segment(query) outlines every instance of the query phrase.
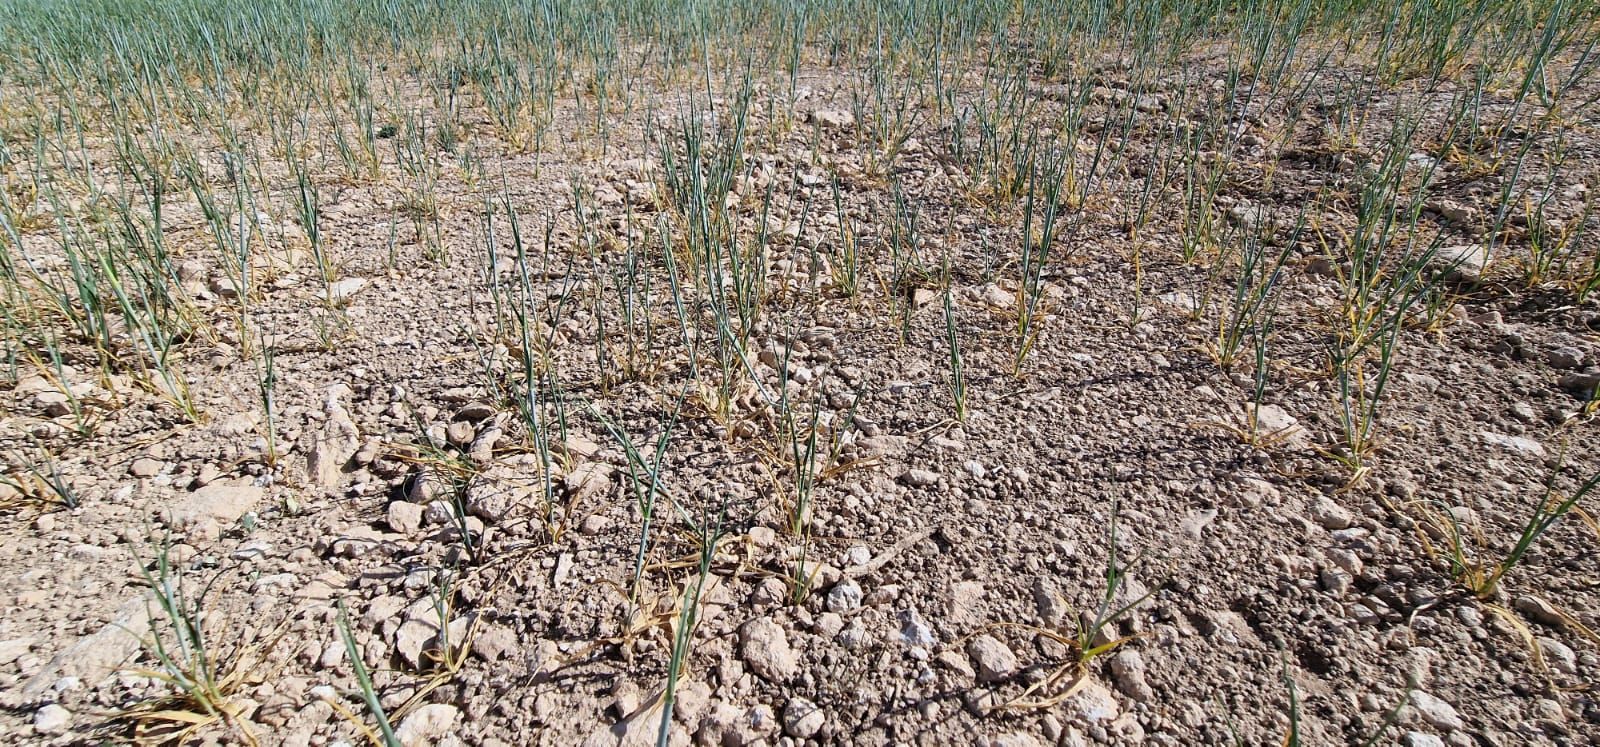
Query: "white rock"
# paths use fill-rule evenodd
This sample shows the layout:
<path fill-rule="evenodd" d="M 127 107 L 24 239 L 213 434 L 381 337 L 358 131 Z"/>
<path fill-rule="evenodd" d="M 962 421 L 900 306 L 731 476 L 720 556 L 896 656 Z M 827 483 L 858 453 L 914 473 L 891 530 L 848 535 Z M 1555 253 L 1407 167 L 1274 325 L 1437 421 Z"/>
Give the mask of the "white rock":
<path fill-rule="evenodd" d="M 1424 721 L 1437 728 L 1448 730 L 1458 730 L 1464 728 L 1464 724 L 1453 707 L 1448 703 L 1428 693 L 1419 690 L 1412 693 L 1410 701 Z"/>
<path fill-rule="evenodd" d="M 1353 522 L 1353 517 L 1349 511 L 1326 496 L 1320 494 L 1312 503 L 1309 512 L 1311 518 L 1324 528 L 1330 530 L 1339 530 L 1349 528 Z"/>
<path fill-rule="evenodd" d="M 817 109 L 810 113 L 811 121 L 826 128 L 837 129 L 845 129 L 855 125 L 855 116 L 848 110 L 837 110 Z"/>
<path fill-rule="evenodd" d="M 1560 641 L 1546 637 L 1537 637 L 1536 642 L 1546 662 L 1557 671 L 1567 674 L 1577 674 L 1577 659 L 1575 651 Z"/>
<path fill-rule="evenodd" d="M 785 705 L 782 716 L 785 734 L 798 739 L 807 739 L 816 735 L 826 723 L 826 715 L 814 702 L 803 698 L 793 698 Z"/>
<path fill-rule="evenodd" d="M 327 287 L 328 301 L 336 305 L 345 303 L 366 287 L 369 281 L 363 278 L 352 277 L 335 281 Z"/>
<path fill-rule="evenodd" d="M 939 477 L 938 473 L 926 470 L 916 469 L 909 469 L 902 473 L 898 478 L 901 483 L 910 487 L 923 488 L 934 486 L 938 483 Z"/>
<path fill-rule="evenodd" d="M 160 473 L 164 465 L 161 461 L 148 458 L 140 458 L 133 461 L 129 469 L 129 474 L 137 478 L 146 478 L 153 477 Z"/>
<path fill-rule="evenodd" d="M 1089 681 L 1065 703 L 1069 711 L 1082 721 L 1092 723 L 1103 721 L 1110 721 L 1116 718 L 1120 710 L 1117 701 L 1111 692 L 1098 682 Z"/>
<path fill-rule="evenodd" d="M 852 611 L 860 607 L 862 602 L 863 594 L 859 584 L 853 580 L 845 580 L 835 585 L 828 593 L 826 599 L 826 606 L 829 611 L 836 613 L 842 613 Z"/>
<path fill-rule="evenodd" d="M 900 623 L 898 637 L 901 643 L 909 647 L 916 647 L 929 648 L 935 645 L 938 639 L 932 629 L 915 609 L 907 609 L 900 612 L 897 617 Z"/>
<path fill-rule="evenodd" d="M 1134 700 L 1142 702 L 1150 700 L 1154 694 L 1146 679 L 1144 661 L 1137 650 L 1125 649 L 1116 654 L 1111 661 L 1111 668 L 1119 690 Z"/>
<path fill-rule="evenodd" d="M 32 649 L 34 642 L 33 638 L 25 637 L 0 641 L 0 666 L 9 665 Z"/>
<path fill-rule="evenodd" d="M 420 505 L 406 501 L 393 501 L 388 505 L 386 521 L 389 527 L 395 532 L 408 535 L 414 534 L 420 531 L 422 527 L 425 508 Z"/>
<path fill-rule="evenodd" d="M 1545 457 L 1545 450 L 1539 442 L 1525 437 L 1508 435 L 1485 431 L 1480 431 L 1479 436 L 1487 444 L 1534 457 Z"/>
<path fill-rule="evenodd" d="M 986 634 L 975 637 L 968 642 L 967 651 L 971 659 L 977 678 L 980 682 L 989 683 L 1001 681 L 1013 674 L 1018 669 L 1018 662 L 1015 655 L 1008 646 L 992 636 Z"/>
<path fill-rule="evenodd" d="M 752 671 L 763 678 L 775 683 L 783 683 L 793 679 L 798 672 L 799 666 L 784 629 L 767 618 L 758 618 L 745 624 L 740 632 L 742 658 Z"/>
<path fill-rule="evenodd" d="M 339 486 L 344 477 L 344 470 L 360 447 L 360 433 L 348 412 L 340 403 L 338 397 L 347 389 L 340 385 L 330 388 L 326 393 L 324 408 L 327 419 L 313 435 L 311 443 L 306 453 L 308 478 L 314 485 L 327 488 Z"/>
<path fill-rule="evenodd" d="M 52 703 L 42 707 L 35 713 L 33 725 L 36 732 L 45 735 L 52 735 L 65 733 L 70 726 L 73 714 L 64 707 Z"/>
<path fill-rule="evenodd" d="M 164 512 L 167 525 L 176 528 L 187 528 L 204 519 L 212 519 L 222 524 L 232 524 L 254 508 L 266 496 L 263 488 L 240 482 L 216 482 L 207 485 L 172 503 Z"/>
<path fill-rule="evenodd" d="M 460 711 L 454 706 L 442 704 L 428 704 L 419 708 L 403 720 L 395 731 L 395 735 L 404 747 L 421 747 L 433 745 L 443 738 L 453 733 Z"/>

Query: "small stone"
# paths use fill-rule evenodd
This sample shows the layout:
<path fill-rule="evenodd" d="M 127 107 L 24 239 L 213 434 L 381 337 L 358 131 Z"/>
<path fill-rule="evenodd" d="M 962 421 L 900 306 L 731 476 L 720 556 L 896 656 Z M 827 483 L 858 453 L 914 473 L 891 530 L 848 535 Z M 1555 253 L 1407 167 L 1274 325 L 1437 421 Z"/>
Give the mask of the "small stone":
<path fill-rule="evenodd" d="M 1353 519 L 1350 512 L 1326 496 L 1319 496 L 1313 502 L 1310 508 L 1310 517 L 1326 530 L 1338 530 L 1345 529 L 1351 526 Z"/>
<path fill-rule="evenodd" d="M 1066 701 L 1066 706 L 1079 720 L 1092 724 L 1104 721 L 1108 722 L 1115 719 L 1120 711 L 1117 701 L 1111 692 L 1098 682 L 1089 681 L 1076 693 Z"/>
<path fill-rule="evenodd" d="M 437 636 L 438 625 L 414 619 L 408 619 L 400 625 L 395 634 L 394 649 L 408 665 L 415 669 L 419 667 L 425 662 L 424 653 L 425 646 Z"/>
<path fill-rule="evenodd" d="M 846 110 L 837 110 L 817 109 L 810 112 L 810 120 L 814 123 L 828 129 L 845 129 L 855 126 L 855 119 L 854 114 Z"/>
<path fill-rule="evenodd" d="M 826 607 L 830 612 L 843 613 L 855 610 L 861 606 L 863 594 L 859 584 L 853 580 L 846 580 L 834 585 L 827 595 L 826 600 Z"/>
<path fill-rule="evenodd" d="M 803 698 L 793 698 L 785 705 L 782 716 L 785 734 L 798 739 L 807 739 L 816 735 L 825 724 L 826 716 L 816 704 Z"/>
<path fill-rule="evenodd" d="M 1144 661 L 1137 650 L 1125 649 L 1117 653 L 1111 660 L 1111 669 L 1119 690 L 1134 700 L 1142 702 L 1150 700 L 1155 695 L 1146 678 Z"/>
<path fill-rule="evenodd" d="M 609 526 L 610 521 L 607 517 L 597 514 L 592 514 L 584 519 L 579 528 L 580 533 L 589 536 L 597 535 L 604 531 Z"/>
<path fill-rule="evenodd" d="M 903 610 L 897 615 L 900 625 L 898 636 L 901 643 L 909 647 L 916 647 L 929 648 L 937 643 L 937 638 L 932 629 L 916 610 L 912 609 Z"/>
<path fill-rule="evenodd" d="M 1456 201 L 1447 199 L 1428 200 L 1425 207 L 1451 223 L 1463 224 L 1471 221 L 1476 216 L 1477 210 L 1469 205 L 1465 205 Z"/>
<path fill-rule="evenodd" d="M 974 638 L 967 644 L 967 652 L 972 661 L 974 670 L 980 682 L 991 683 L 1004 680 L 1015 672 L 1018 666 L 1017 658 L 1008 646 L 992 636 L 985 634 Z"/>
<path fill-rule="evenodd" d="M 133 461 L 129 469 L 129 473 L 134 477 L 139 478 L 148 478 L 153 477 L 160 473 L 164 465 L 161 461 L 148 458 L 140 458 Z"/>
<path fill-rule="evenodd" d="M 1536 643 L 1545 661 L 1554 669 L 1565 674 L 1577 674 L 1577 659 L 1575 651 L 1560 641 L 1546 637 L 1537 637 Z"/>
<path fill-rule="evenodd" d="M 1538 412 L 1529 404 L 1525 402 L 1516 402 L 1511 405 L 1509 409 L 1509 414 L 1514 418 L 1525 423 L 1533 423 L 1537 421 L 1539 417 Z"/>
<path fill-rule="evenodd" d="M 401 534 L 410 535 L 420 532 L 426 507 L 405 501 L 393 501 L 388 505 L 386 520 L 389 527 L 394 531 Z"/>
<path fill-rule="evenodd" d="M 1563 707 L 1559 701 L 1549 698 L 1542 698 L 1535 702 L 1534 710 L 1539 716 L 1545 720 L 1559 724 L 1566 720 L 1566 716 Z"/>
<path fill-rule="evenodd" d="M 64 733 L 69 729 L 73 714 L 64 707 L 52 703 L 42 707 L 35 713 L 33 725 L 36 732 L 45 735 L 52 735 Z"/>
<path fill-rule="evenodd" d="M 489 419 L 496 414 L 495 408 L 488 403 L 477 401 L 463 406 L 455 412 L 455 419 L 475 422 Z"/>
<path fill-rule="evenodd" d="M 1539 442 L 1529 438 L 1502 434 L 1486 431 L 1480 431 L 1479 436 L 1485 443 L 1529 456 L 1541 458 L 1545 456 L 1545 450 Z"/>
<path fill-rule="evenodd" d="M 35 641 L 31 638 L 18 638 L 0 641 L 0 666 L 9 665 L 31 650 Z"/>
<path fill-rule="evenodd" d="M 1437 728 L 1451 731 L 1463 729 L 1465 725 L 1453 707 L 1448 703 L 1426 692 L 1420 690 L 1412 692 L 1410 702 L 1424 721 Z"/>
<path fill-rule="evenodd" d="M 902 473 L 898 478 L 899 482 L 910 487 L 919 488 L 925 488 L 934 486 L 938 483 L 939 477 L 938 473 L 926 470 L 910 469 Z"/>
<path fill-rule="evenodd" d="M 1405 734 L 1402 740 L 1404 747 L 1445 747 L 1445 742 L 1439 737 L 1435 735 L 1422 732 L 1410 731 Z"/>
<path fill-rule="evenodd" d="M 488 624 L 479 629 L 474 636 L 471 645 L 472 651 L 485 661 L 494 662 L 504 659 L 519 647 L 515 633 L 509 628 L 502 625 Z"/>
<path fill-rule="evenodd" d="M 1577 348 L 1569 346 L 1563 346 L 1551 350 L 1546 353 L 1546 361 L 1552 368 L 1561 369 L 1577 369 L 1583 367 L 1585 355 L 1583 351 Z"/>
<path fill-rule="evenodd" d="M 1324 588 L 1337 597 L 1342 596 L 1348 592 L 1352 586 L 1354 580 L 1351 574 L 1337 567 L 1325 567 L 1320 574 L 1320 579 Z"/>
<path fill-rule="evenodd" d="M 1578 396 L 1588 398 L 1600 385 L 1600 371 L 1592 369 L 1588 372 L 1567 374 L 1560 377 L 1557 383 L 1561 388 Z"/>
<path fill-rule="evenodd" d="M 395 731 L 395 736 L 404 747 L 422 747 L 436 744 L 443 738 L 453 733 L 460 711 L 454 706 L 434 703 L 422 706 L 406 717 Z"/>
<path fill-rule="evenodd" d="M 1047 627 L 1057 627 L 1070 615 L 1070 606 L 1059 592 L 1051 579 L 1042 576 L 1036 578 L 1032 587 L 1032 593 L 1036 610 L 1042 624 Z"/>
<path fill-rule="evenodd" d="M 1532 621 L 1557 629 L 1563 629 L 1566 624 L 1565 618 L 1552 606 L 1541 598 L 1530 595 L 1524 595 L 1517 598 L 1514 603 L 1515 609 L 1528 617 Z"/>
<path fill-rule="evenodd" d="M 250 512 L 265 496 L 265 489 L 253 485 L 220 482 L 207 485 L 168 505 L 164 512 L 166 523 L 175 528 L 186 528 L 206 519 L 212 519 L 223 524 L 231 524 Z"/>
<path fill-rule="evenodd" d="M 1489 253 L 1480 245 L 1456 245 L 1440 248 L 1433 257 L 1431 263 L 1435 268 L 1443 272 L 1448 280 L 1455 282 L 1474 283 L 1481 279 L 1483 272 L 1491 262 Z"/>
<path fill-rule="evenodd" d="M 339 280 L 328 285 L 327 294 L 329 302 L 337 305 L 347 302 L 368 285 L 368 279 L 352 277 Z"/>
<path fill-rule="evenodd" d="M 1206 509 L 1192 512 L 1181 523 L 1180 527 L 1185 535 L 1194 540 L 1201 540 L 1204 530 L 1217 516 L 1219 512 L 1215 509 Z"/>
<path fill-rule="evenodd" d="M 458 446 L 465 445 L 471 442 L 476 434 L 475 428 L 470 422 L 460 421 L 455 421 L 446 426 L 446 438 L 449 443 Z"/>
<path fill-rule="evenodd" d="M 741 657 L 754 673 L 771 682 L 781 684 L 793 679 L 798 672 L 799 667 L 784 630 L 770 619 L 758 618 L 745 624 L 740 630 L 741 648 Z"/>

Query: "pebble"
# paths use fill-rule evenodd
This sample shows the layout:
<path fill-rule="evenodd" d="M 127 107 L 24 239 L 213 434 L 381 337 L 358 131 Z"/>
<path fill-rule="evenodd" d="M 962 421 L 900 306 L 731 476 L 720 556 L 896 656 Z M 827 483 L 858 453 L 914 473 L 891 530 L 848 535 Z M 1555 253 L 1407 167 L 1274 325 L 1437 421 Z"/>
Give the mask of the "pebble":
<path fill-rule="evenodd" d="M 1049 628 L 1060 625 L 1070 613 L 1070 607 L 1064 598 L 1058 591 L 1053 581 L 1046 577 L 1040 576 L 1035 579 L 1031 589 L 1037 613 L 1041 623 Z"/>
<path fill-rule="evenodd" d="M 1130 649 L 1125 649 L 1117 653 L 1111 660 L 1111 669 L 1119 690 L 1135 701 L 1144 702 L 1150 700 L 1154 695 L 1153 690 L 1146 680 L 1145 667 L 1140 652 Z"/>
<path fill-rule="evenodd" d="M 329 302 L 336 305 L 346 303 L 356 294 L 365 288 L 369 281 L 363 278 L 353 277 L 336 281 L 328 285 L 327 294 Z"/>
<path fill-rule="evenodd" d="M 1563 346 L 1551 350 L 1546 353 L 1546 361 L 1552 368 L 1563 369 L 1577 369 L 1583 366 L 1585 356 L 1582 350 L 1569 346 Z"/>
<path fill-rule="evenodd" d="M 985 634 L 974 637 L 967 645 L 967 652 L 971 659 L 977 678 L 980 682 L 989 683 L 1001 681 L 1012 675 L 1018 669 L 1018 660 L 1010 648 L 992 636 Z"/>
<path fill-rule="evenodd" d="M 898 479 L 902 484 L 916 488 L 923 488 L 935 486 L 939 479 L 938 473 L 926 470 L 910 469 L 900 474 Z"/>
<path fill-rule="evenodd" d="M 907 609 L 899 612 L 897 616 L 900 626 L 898 637 L 901 643 L 909 647 L 931 647 L 937 643 L 937 638 L 933 630 L 915 609 Z"/>
<path fill-rule="evenodd" d="M 1103 721 L 1110 721 L 1116 718 L 1120 710 L 1115 697 L 1107 688 L 1097 682 L 1089 681 L 1065 703 L 1067 707 L 1079 720 L 1092 724 Z"/>
<path fill-rule="evenodd" d="M 834 585 L 827 595 L 826 600 L 826 608 L 832 613 L 845 613 L 859 608 L 862 604 L 863 594 L 859 584 L 853 580 L 846 580 Z"/>
<path fill-rule="evenodd" d="M 1437 728 L 1451 731 L 1463 729 L 1465 725 L 1453 707 L 1448 703 L 1426 692 L 1418 690 L 1412 693 L 1410 702 L 1424 721 Z"/>
<path fill-rule="evenodd" d="M 579 528 L 580 533 L 586 535 L 591 536 L 599 534 L 605 530 L 609 525 L 610 521 L 607 517 L 597 514 L 592 514 L 584 519 Z"/>
<path fill-rule="evenodd" d="M 1557 640 L 1546 637 L 1537 637 L 1536 642 L 1546 662 L 1557 671 L 1567 674 L 1577 674 L 1577 660 L 1575 652 L 1565 644 Z"/>
<path fill-rule="evenodd" d="M 73 714 L 64 707 L 52 703 L 42 707 L 35 713 L 33 724 L 35 731 L 40 734 L 51 735 L 64 733 L 69 728 Z"/>
<path fill-rule="evenodd" d="M 1560 630 L 1565 627 L 1566 621 L 1557 610 L 1541 598 L 1530 595 L 1525 595 L 1517 598 L 1514 603 L 1515 609 L 1525 615 L 1532 621 Z"/>
<path fill-rule="evenodd" d="M 1350 527 L 1353 521 L 1351 513 L 1346 509 L 1325 496 L 1318 496 L 1312 503 L 1309 513 L 1312 519 L 1325 529 L 1332 530 L 1341 530 Z"/>
<path fill-rule="evenodd" d="M 826 717 L 823 711 L 812 701 L 802 698 L 793 698 L 785 706 L 782 714 L 783 726 L 785 733 L 798 739 L 808 739 L 816 735 L 826 723 Z"/>
<path fill-rule="evenodd" d="M 434 703 L 422 706 L 404 719 L 395 731 L 395 736 L 404 747 L 421 747 L 435 744 L 441 739 L 453 733 L 460 710 L 450 705 Z"/>
<path fill-rule="evenodd" d="M 1403 738 L 1403 743 L 1405 747 L 1445 747 L 1445 742 L 1439 737 L 1435 735 L 1422 732 L 1410 731 L 1405 734 Z"/>
<path fill-rule="evenodd" d="M 741 655 L 745 663 L 754 673 L 771 682 L 778 683 L 788 682 L 798 674 L 799 666 L 786 634 L 782 627 L 765 618 L 758 618 L 747 623 L 740 629 Z"/>
<path fill-rule="evenodd" d="M 153 477 L 160 473 L 164 465 L 161 461 L 149 458 L 140 458 L 133 461 L 129 469 L 129 473 L 136 478 L 148 478 Z"/>
<path fill-rule="evenodd" d="M 386 518 L 386 522 L 391 529 L 400 534 L 411 535 L 421 531 L 425 510 L 425 506 L 405 501 L 393 501 L 388 506 Z"/>
<path fill-rule="evenodd" d="M 838 110 L 818 109 L 810 112 L 810 120 L 815 123 L 825 128 L 836 129 L 846 129 L 854 126 L 856 120 L 853 114 L 847 110 Z"/>

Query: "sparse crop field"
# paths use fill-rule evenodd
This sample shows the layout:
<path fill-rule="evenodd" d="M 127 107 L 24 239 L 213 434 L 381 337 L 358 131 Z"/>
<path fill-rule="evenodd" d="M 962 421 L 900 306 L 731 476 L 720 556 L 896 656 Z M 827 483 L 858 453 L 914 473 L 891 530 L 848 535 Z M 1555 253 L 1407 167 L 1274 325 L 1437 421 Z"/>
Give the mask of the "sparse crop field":
<path fill-rule="evenodd" d="M 918 744 L 1581 745 L 1600 743 L 1600 423 L 1600 5 L 1590 0 L 791 0 L 0 0 L 0 741 L 11 744 L 594 745 Z"/>

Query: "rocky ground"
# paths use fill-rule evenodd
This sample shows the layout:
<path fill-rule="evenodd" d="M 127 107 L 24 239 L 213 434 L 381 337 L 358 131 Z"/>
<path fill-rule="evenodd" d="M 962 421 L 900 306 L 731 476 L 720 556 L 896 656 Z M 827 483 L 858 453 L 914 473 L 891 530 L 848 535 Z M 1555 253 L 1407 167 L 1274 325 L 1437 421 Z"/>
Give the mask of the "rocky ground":
<path fill-rule="evenodd" d="M 194 743 L 358 744 L 372 721 L 337 623 L 342 599 L 355 644 L 404 745 L 653 743 L 684 600 L 696 609 L 667 744 L 1279 744 L 1293 728 L 1302 744 L 1582 745 L 1600 731 L 1596 524 L 1581 510 L 1553 527 L 1488 600 L 1472 597 L 1452 577 L 1427 517 L 1447 511 L 1503 554 L 1554 473 L 1561 492 L 1600 470 L 1600 427 L 1584 408 L 1600 374 L 1600 303 L 1509 281 L 1513 260 L 1452 280 L 1439 317 L 1407 329 L 1382 402 L 1379 447 L 1360 473 L 1334 459 L 1341 427 L 1323 345 L 1341 289 L 1335 250 L 1305 241 L 1287 261 L 1261 421 L 1272 439 L 1242 439 L 1239 425 L 1256 385 L 1247 366 L 1225 371 L 1210 352 L 1217 321 L 1192 309 L 1218 287 L 1208 270 L 1179 256 L 1179 215 L 1161 210 L 1138 238 L 1125 225 L 1142 180 L 1130 177 L 1072 215 L 1046 271 L 1042 329 L 1020 376 L 1013 376 L 1019 213 L 972 199 L 972 180 L 943 157 L 932 125 L 907 140 L 889 179 L 877 172 L 838 71 L 806 69 L 792 119 L 753 105 L 745 172 L 731 202 L 748 235 L 768 226 L 776 238 L 760 279 L 770 294 L 750 342 L 757 359 L 726 417 L 697 386 L 659 264 L 649 314 L 662 341 L 628 359 L 612 277 L 577 247 L 597 236 L 611 258 L 636 234 L 651 242 L 665 207 L 661 155 L 645 140 L 642 114 L 620 119 L 603 154 L 588 123 L 565 111 L 538 155 L 485 145 L 485 182 L 444 168 L 437 246 L 416 233 L 398 180 L 329 182 L 320 215 L 340 276 L 333 291 L 320 287 L 303 250 L 283 245 L 258 258 L 267 281 L 248 318 L 275 352 L 277 395 L 269 423 L 260 404 L 258 345 L 238 332 L 227 278 L 198 250 L 179 266 L 185 286 L 216 327 L 183 356 L 204 421 L 193 425 L 149 390 L 69 366 L 65 386 L 26 366 L 1 388 L 0 432 L 12 450 L 46 442 L 78 507 L 44 506 L 8 486 L 0 569 L 0 740 L 19 745 L 163 739 L 156 719 L 134 726 L 125 713 L 173 691 L 147 641 L 170 634 L 146 580 L 163 552 L 202 611 L 207 648 L 228 682 L 229 715 L 193 734 Z M 1293 225 L 1308 203 L 1334 249 L 1350 203 L 1312 200 L 1376 156 L 1372 147 L 1334 152 L 1269 110 L 1243 120 L 1254 136 L 1216 207 L 1229 223 Z M 531 258 L 533 302 L 573 299 L 547 332 L 568 415 L 547 469 L 516 411 L 493 285 L 519 283 L 503 209 L 489 239 L 484 194 L 512 204 L 537 254 L 548 231 L 555 254 Z M 945 257 L 969 390 L 965 419 L 953 420 L 942 279 L 925 275 L 900 288 L 873 278 L 858 300 L 827 292 L 809 257 L 850 224 L 877 268 L 886 267 L 897 192 L 921 217 L 914 249 L 936 268 Z M 824 459 L 804 534 L 795 533 L 793 467 L 761 391 L 785 392 L 818 411 Z M 1456 245 L 1472 245 L 1494 215 L 1498 178 L 1447 162 L 1447 185 L 1421 221 Z M 627 451 L 608 420 L 649 456 L 662 436 L 661 493 L 634 607 L 629 606 L 644 520 Z M 1101 643 L 1127 639 L 1079 668 L 1076 632 L 1102 604 L 1111 549 L 1124 572 Z M 1152 133 L 1179 116 L 1177 83 L 1133 109 Z M 1562 177 L 1551 211 L 1580 216 L 1593 171 Z M 179 205 L 167 220 L 174 245 L 204 236 L 196 208 Z M 1095 98 L 1102 116 L 1129 94 L 1110 86 Z M 1152 146 L 1135 138 L 1126 162 L 1148 160 Z M 95 422 L 83 435 L 73 401 L 83 401 Z M 702 566 L 703 527 L 721 529 Z M 468 129 L 488 131 L 486 116 L 468 110 Z"/>

